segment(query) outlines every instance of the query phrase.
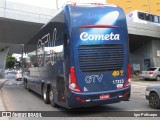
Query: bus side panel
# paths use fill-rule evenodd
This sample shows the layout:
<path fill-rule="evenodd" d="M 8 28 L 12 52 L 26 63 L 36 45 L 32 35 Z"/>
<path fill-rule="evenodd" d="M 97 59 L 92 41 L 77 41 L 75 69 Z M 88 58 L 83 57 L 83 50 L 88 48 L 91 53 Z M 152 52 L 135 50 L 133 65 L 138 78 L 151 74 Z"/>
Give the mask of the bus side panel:
<path fill-rule="evenodd" d="M 60 20 L 62 19 L 63 19 L 63 13 L 60 17 L 62 18 L 53 18 L 48 24 L 43 27 L 42 28 L 38 33 L 27 45 L 27 46 L 31 46 L 34 45 L 34 47 L 33 48 L 29 47 L 26 48 L 26 52 L 28 52 L 30 56 L 29 57 L 30 62 L 26 64 L 31 64 L 30 66 L 26 66 L 31 68 L 30 73 L 32 75 L 28 75 L 28 79 L 32 89 L 36 92 L 40 94 L 42 94 L 43 84 L 50 84 L 53 88 L 55 91 L 55 102 L 58 104 L 65 103 L 66 101 L 65 97 L 64 97 L 65 85 L 65 75 L 64 70 L 65 66 L 64 57 L 64 37 L 65 33 L 64 20 Z M 33 52 L 37 54 L 36 59 L 35 58 L 33 62 L 32 60 Z M 59 98 L 64 98 L 64 99 L 63 100 Z M 67 105 L 63 105 L 61 106 L 65 106 Z M 36 77 L 33 76 L 37 75 L 36 76 Z M 56 21 L 58 21 L 59 19 L 59 22 Z"/>

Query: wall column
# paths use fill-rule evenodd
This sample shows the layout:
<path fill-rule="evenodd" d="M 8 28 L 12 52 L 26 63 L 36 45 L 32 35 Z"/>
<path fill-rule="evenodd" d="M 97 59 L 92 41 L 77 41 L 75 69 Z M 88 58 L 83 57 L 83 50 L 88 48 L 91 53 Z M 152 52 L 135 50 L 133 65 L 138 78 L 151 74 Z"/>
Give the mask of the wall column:
<path fill-rule="evenodd" d="M 9 49 L 10 48 L 3 48 L 5 49 L 1 49 L 0 52 L 0 78 L 4 78 L 5 76 L 5 67 L 6 59 Z"/>

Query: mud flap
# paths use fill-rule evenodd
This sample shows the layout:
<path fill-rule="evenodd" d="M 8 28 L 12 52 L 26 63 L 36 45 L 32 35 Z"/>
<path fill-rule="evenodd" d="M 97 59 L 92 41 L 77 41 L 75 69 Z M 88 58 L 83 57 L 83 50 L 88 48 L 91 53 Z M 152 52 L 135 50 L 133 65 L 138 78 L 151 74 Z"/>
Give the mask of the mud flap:
<path fill-rule="evenodd" d="M 66 98 L 64 94 L 65 90 L 65 86 L 64 77 L 60 76 L 57 76 L 56 83 L 58 95 L 58 101 L 61 102 L 66 102 Z"/>

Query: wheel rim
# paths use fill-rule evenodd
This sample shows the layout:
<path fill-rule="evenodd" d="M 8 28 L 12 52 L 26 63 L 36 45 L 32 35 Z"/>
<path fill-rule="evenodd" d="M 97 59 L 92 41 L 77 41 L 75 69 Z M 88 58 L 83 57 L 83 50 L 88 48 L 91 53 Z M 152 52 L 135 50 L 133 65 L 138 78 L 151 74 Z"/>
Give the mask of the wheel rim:
<path fill-rule="evenodd" d="M 50 89 L 49 96 L 50 101 L 53 101 L 53 91 L 51 90 Z"/>
<path fill-rule="evenodd" d="M 157 80 L 160 81 L 160 76 L 157 76 Z"/>
<path fill-rule="evenodd" d="M 156 107 L 159 105 L 159 100 L 156 95 L 152 94 L 154 95 L 151 95 L 150 99 L 150 103 L 151 107 L 155 108 Z"/>
<path fill-rule="evenodd" d="M 43 97 L 46 101 L 46 95 L 47 97 L 45 90 L 43 90 Z"/>

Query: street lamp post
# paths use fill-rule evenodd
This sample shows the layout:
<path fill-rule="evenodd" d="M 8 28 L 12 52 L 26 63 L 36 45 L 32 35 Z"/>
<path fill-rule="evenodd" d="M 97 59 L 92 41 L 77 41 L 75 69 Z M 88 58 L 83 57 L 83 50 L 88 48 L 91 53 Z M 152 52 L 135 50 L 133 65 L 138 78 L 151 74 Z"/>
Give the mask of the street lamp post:
<path fill-rule="evenodd" d="M 58 9 L 58 0 L 56 0 L 56 9 Z"/>

